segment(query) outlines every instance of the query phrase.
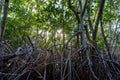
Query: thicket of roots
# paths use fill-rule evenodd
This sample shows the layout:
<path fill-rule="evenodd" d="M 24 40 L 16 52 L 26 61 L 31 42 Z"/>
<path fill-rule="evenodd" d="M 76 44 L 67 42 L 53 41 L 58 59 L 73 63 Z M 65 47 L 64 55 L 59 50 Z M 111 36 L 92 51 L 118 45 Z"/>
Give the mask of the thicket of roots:
<path fill-rule="evenodd" d="M 5 44 L 1 43 L 0 48 L 0 58 L 1 56 L 0 63 L 0 80 L 42 80 L 120 80 L 120 65 L 119 58 L 114 56 L 112 56 L 113 59 L 111 60 L 108 56 L 101 52 L 95 47 L 88 44 L 87 48 L 82 46 L 78 48 L 71 47 L 73 48 L 67 47 L 60 51 L 57 45 L 50 48 L 42 48 L 34 47 L 34 50 L 33 47 L 28 45 L 20 48 L 19 47 L 17 51 L 13 51 Z M 14 55 L 18 55 L 13 57 L 10 57 Z"/>

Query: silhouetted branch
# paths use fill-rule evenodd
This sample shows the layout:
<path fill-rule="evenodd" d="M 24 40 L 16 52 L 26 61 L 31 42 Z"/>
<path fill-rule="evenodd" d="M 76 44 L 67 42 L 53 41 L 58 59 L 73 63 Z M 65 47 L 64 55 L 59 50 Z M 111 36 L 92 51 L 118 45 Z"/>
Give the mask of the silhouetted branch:
<path fill-rule="evenodd" d="M 84 6 L 80 15 L 81 17 L 82 19 L 83 17 L 87 6 L 88 0 L 85 0 Z"/>
<path fill-rule="evenodd" d="M 84 27 L 86 31 L 86 35 L 88 40 L 91 41 L 88 29 L 88 26 L 86 25 L 84 25 Z"/>
<path fill-rule="evenodd" d="M 90 16 L 90 12 L 88 10 L 87 12 L 88 16 L 88 20 L 89 26 L 91 31 L 93 31 L 93 27 Z"/>
<path fill-rule="evenodd" d="M 71 0 L 68 0 L 68 6 L 72 11 L 75 15 L 78 23 L 79 25 L 80 21 L 78 13 L 74 8 L 72 5 Z"/>
<path fill-rule="evenodd" d="M 1 41 L 3 39 L 4 29 L 5 31 L 5 26 L 7 18 L 8 11 L 6 10 L 8 10 L 9 0 L 5 0 L 4 9 L 4 14 L 3 19 L 1 23 L 1 27 L 0 36 Z"/>
<path fill-rule="evenodd" d="M 106 0 L 101 0 L 101 4 L 99 9 L 97 19 L 96 20 L 94 29 L 93 34 L 93 40 L 96 41 L 96 38 L 98 30 L 98 26 L 100 18 L 102 15 L 104 7 L 105 1 Z"/>
<path fill-rule="evenodd" d="M 104 43 L 107 49 L 108 53 L 110 59 L 112 60 L 112 58 L 108 44 L 104 31 L 103 25 L 102 22 L 102 15 L 100 19 L 101 24 L 101 28 L 102 36 L 104 40 Z"/>

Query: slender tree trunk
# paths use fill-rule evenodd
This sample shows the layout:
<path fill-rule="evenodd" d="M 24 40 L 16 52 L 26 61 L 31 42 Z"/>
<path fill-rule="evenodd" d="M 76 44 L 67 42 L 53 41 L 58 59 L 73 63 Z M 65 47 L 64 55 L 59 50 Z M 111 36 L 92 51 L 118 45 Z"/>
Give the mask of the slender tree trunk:
<path fill-rule="evenodd" d="M 2 22 L 1 21 L 1 26 L 0 37 L 1 41 L 3 39 L 4 29 L 5 31 L 5 26 L 7 18 L 8 10 L 9 0 L 5 0 L 4 9 L 4 14 Z"/>
<path fill-rule="evenodd" d="M 105 0 L 101 0 L 101 4 L 99 9 L 97 18 L 95 24 L 95 26 L 93 32 L 93 40 L 96 41 L 96 40 L 98 29 L 99 22 L 103 12 L 105 3 Z"/>

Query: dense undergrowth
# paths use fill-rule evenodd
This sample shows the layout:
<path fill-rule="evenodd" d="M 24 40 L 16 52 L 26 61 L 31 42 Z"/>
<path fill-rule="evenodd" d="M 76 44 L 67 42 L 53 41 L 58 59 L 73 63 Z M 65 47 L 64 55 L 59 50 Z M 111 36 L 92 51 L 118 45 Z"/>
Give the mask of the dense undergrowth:
<path fill-rule="evenodd" d="M 0 42 L 0 66 L 0 80 L 119 80 L 120 78 L 120 61 L 119 56 L 115 55 L 111 57 L 113 58 L 111 59 L 103 52 L 94 45 L 87 43 L 87 47 L 81 46 L 78 48 L 74 48 L 71 44 L 71 46 L 66 45 L 66 46 L 61 47 L 62 49 L 60 50 L 60 46 L 62 45 L 55 45 L 48 48 L 42 47 L 37 47 L 34 45 L 27 44 L 24 46 L 19 47 L 16 51 L 7 43 L 7 42 L 4 41 Z"/>

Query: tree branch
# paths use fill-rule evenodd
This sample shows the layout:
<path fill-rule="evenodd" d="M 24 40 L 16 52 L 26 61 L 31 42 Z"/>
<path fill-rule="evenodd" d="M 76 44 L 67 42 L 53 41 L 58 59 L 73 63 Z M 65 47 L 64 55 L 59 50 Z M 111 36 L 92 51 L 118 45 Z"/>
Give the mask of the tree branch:
<path fill-rule="evenodd" d="M 8 11 L 6 10 L 8 10 L 9 0 L 5 0 L 4 9 L 4 14 L 3 19 L 1 23 L 1 27 L 0 36 L 1 41 L 3 39 L 4 29 L 5 31 L 5 26 L 7 18 Z"/>
<path fill-rule="evenodd" d="M 93 40 L 96 41 L 97 31 L 98 33 L 98 27 L 99 21 L 102 15 L 104 7 L 105 1 L 106 0 L 101 0 L 101 4 L 99 9 L 97 18 L 95 23 L 95 27 L 93 33 Z"/>
<path fill-rule="evenodd" d="M 108 53 L 110 59 L 112 60 L 112 58 L 108 44 L 104 31 L 103 25 L 102 22 L 102 16 L 100 19 L 101 24 L 100 22 L 101 26 L 101 30 L 102 36 L 104 40 L 104 43 L 107 49 Z"/>
<path fill-rule="evenodd" d="M 90 13 L 91 12 L 87 11 L 88 17 L 88 21 L 90 30 L 93 31 L 93 27 L 90 16 Z"/>
<path fill-rule="evenodd" d="M 79 25 L 80 21 L 78 13 L 73 7 L 71 1 L 72 0 L 68 0 L 68 6 L 72 11 L 75 15 L 78 23 Z"/>
<path fill-rule="evenodd" d="M 81 16 L 82 19 L 83 17 L 87 6 L 88 0 L 85 0 L 84 7 L 83 8 L 80 16 Z"/>
<path fill-rule="evenodd" d="M 84 25 L 85 31 L 86 29 L 86 34 L 88 41 L 91 41 L 88 29 L 88 26 L 86 25 Z"/>

